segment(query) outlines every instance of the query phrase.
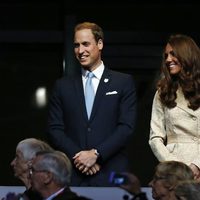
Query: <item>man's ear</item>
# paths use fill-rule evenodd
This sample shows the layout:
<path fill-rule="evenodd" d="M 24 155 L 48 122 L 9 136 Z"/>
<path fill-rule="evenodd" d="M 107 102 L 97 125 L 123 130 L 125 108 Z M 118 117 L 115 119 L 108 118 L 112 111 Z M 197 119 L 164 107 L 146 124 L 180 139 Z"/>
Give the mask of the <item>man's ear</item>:
<path fill-rule="evenodd" d="M 46 185 L 47 185 L 51 182 L 53 178 L 53 174 L 50 172 L 44 172 L 43 178 L 45 186 Z"/>
<path fill-rule="evenodd" d="M 97 44 L 100 50 L 104 49 L 103 48 L 103 43 L 102 39 L 99 39 L 98 42 L 98 44 Z"/>

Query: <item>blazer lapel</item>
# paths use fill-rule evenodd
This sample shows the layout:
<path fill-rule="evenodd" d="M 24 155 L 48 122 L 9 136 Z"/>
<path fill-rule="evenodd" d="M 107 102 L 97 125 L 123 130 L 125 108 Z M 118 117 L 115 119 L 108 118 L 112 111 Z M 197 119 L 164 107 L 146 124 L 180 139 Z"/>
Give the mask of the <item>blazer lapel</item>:
<path fill-rule="evenodd" d="M 188 102 L 185 98 L 180 88 L 179 90 L 178 88 L 177 93 L 177 100 L 176 98 L 177 107 L 178 107 L 188 113 L 192 115 L 196 115 L 195 114 L 196 111 L 194 111 L 188 107 Z"/>

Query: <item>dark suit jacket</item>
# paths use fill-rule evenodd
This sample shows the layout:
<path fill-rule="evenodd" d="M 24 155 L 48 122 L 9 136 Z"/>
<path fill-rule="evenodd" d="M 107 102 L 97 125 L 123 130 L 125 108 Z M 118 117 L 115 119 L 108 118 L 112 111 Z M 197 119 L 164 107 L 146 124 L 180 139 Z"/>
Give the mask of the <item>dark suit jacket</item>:
<path fill-rule="evenodd" d="M 87 115 L 84 97 L 84 93 L 81 74 L 71 77 L 66 77 L 62 78 L 56 82 L 50 102 L 48 122 L 48 136 L 55 147 L 64 152 L 71 158 L 78 152 L 82 150 L 89 150 L 95 147 L 101 155 L 99 161 L 102 169 L 96 175 L 90 176 L 84 175 L 74 168 L 72 179 L 72 186 L 109 186 L 109 175 L 111 171 L 116 171 L 118 172 L 127 171 L 128 167 L 128 159 L 124 153 L 124 149 L 128 141 L 134 130 L 136 114 L 136 91 L 133 79 L 131 75 L 116 72 L 105 68 L 96 93 L 90 120 L 87 119 Z"/>
<path fill-rule="evenodd" d="M 65 188 L 63 191 L 63 192 L 60 193 L 51 200 L 92 200 L 86 197 L 80 196 L 79 196 L 75 193 L 70 190 L 69 188 Z"/>
<path fill-rule="evenodd" d="M 33 200 L 43 200 L 42 196 L 38 193 L 36 191 L 32 190 L 32 188 L 25 190 L 22 196 L 25 197 L 22 199 Z"/>

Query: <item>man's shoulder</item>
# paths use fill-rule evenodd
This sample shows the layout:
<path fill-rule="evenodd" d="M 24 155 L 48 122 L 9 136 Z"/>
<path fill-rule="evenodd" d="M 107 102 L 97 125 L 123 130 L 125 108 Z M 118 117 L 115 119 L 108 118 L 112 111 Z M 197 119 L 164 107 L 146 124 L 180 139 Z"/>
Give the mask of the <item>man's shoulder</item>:
<path fill-rule="evenodd" d="M 109 78 L 109 75 L 112 80 L 114 84 L 115 83 L 121 85 L 127 84 L 130 85 L 131 83 L 131 85 L 133 84 L 134 86 L 134 77 L 130 74 L 117 71 L 113 70 L 109 70 L 108 69 L 107 74 Z"/>
<path fill-rule="evenodd" d="M 72 189 L 66 188 L 65 187 L 64 191 L 52 199 L 55 200 L 93 200 L 89 198 L 84 196 L 80 196 L 76 193 L 72 191 L 70 190 Z"/>
<path fill-rule="evenodd" d="M 118 71 L 114 70 L 110 70 L 112 69 L 108 70 L 111 75 L 114 76 L 123 78 L 127 79 L 125 78 L 133 78 L 133 76 L 131 74 Z"/>
<path fill-rule="evenodd" d="M 59 83 L 74 82 L 75 80 L 80 79 L 81 76 L 79 75 L 65 75 L 61 77 L 55 80 L 57 81 L 54 82 Z"/>

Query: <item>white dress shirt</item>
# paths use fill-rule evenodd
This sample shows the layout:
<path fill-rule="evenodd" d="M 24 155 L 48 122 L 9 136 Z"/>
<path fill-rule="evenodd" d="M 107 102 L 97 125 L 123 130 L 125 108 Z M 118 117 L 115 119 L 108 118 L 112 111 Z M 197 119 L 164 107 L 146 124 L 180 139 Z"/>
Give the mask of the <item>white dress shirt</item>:
<path fill-rule="evenodd" d="M 93 79 L 92 77 L 92 82 L 95 94 L 96 94 L 97 89 L 101 78 L 105 67 L 103 63 L 103 60 L 101 64 L 99 67 L 98 67 L 93 71 L 92 72 L 94 75 Z M 87 79 L 86 74 L 87 70 L 82 69 L 82 77 L 84 92 L 85 94 L 85 84 Z"/>

